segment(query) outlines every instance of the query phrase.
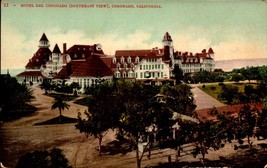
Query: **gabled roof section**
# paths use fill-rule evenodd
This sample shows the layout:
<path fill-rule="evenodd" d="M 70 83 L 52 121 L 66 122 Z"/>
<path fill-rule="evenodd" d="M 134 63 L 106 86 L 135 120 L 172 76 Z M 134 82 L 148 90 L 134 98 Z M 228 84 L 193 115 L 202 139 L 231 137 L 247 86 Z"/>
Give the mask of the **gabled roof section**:
<path fill-rule="evenodd" d="M 56 44 L 54 48 L 52 53 L 61 53 L 61 52 L 57 44 Z"/>
<path fill-rule="evenodd" d="M 20 77 L 34 76 L 37 77 L 48 78 L 46 77 L 39 71 L 25 71 L 15 76 Z"/>
<path fill-rule="evenodd" d="M 99 56 L 95 55 L 93 55 L 89 57 L 89 58 L 82 62 L 78 63 L 74 61 L 71 62 L 72 66 L 72 72 L 71 76 L 78 76 L 76 77 L 85 76 L 97 77 L 106 76 L 113 76 L 113 74 L 110 68 L 108 68 L 108 67 Z"/>
<path fill-rule="evenodd" d="M 103 50 L 96 50 L 96 45 L 74 45 L 66 51 L 66 54 L 69 54 L 71 58 L 71 60 L 86 59 L 91 55 L 95 54 L 104 55 L 104 54 Z"/>
<path fill-rule="evenodd" d="M 112 65 L 112 59 L 114 58 L 110 57 L 101 57 L 102 60 L 110 69 Z"/>
<path fill-rule="evenodd" d="M 51 54 L 51 52 L 49 48 L 39 48 L 37 51 L 32 57 L 29 61 L 26 66 L 27 69 L 33 69 L 40 68 L 41 65 L 46 64 L 46 63 L 49 59 L 49 57 Z"/>
<path fill-rule="evenodd" d="M 44 32 L 40 40 L 38 41 L 49 41 L 46 36 Z"/>

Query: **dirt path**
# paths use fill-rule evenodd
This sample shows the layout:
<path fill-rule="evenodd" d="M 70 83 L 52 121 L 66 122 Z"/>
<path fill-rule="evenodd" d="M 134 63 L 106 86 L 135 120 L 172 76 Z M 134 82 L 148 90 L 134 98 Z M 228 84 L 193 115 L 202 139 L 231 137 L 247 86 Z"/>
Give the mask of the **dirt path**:
<path fill-rule="evenodd" d="M 212 97 L 197 87 L 193 87 L 191 90 L 194 95 L 194 98 L 196 102 L 197 108 L 196 106 L 196 110 L 210 108 L 214 107 L 218 107 L 225 106 L 225 105 Z"/>

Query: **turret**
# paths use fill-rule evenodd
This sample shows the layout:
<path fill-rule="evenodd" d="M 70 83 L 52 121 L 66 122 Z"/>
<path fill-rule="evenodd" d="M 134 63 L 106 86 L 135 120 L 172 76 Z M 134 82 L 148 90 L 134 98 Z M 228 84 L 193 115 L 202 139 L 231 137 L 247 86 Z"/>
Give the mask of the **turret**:
<path fill-rule="evenodd" d="M 47 38 L 44 32 L 43 34 L 40 40 L 39 39 L 39 43 L 38 47 L 41 48 L 49 48 L 50 46 L 49 40 Z"/>
<path fill-rule="evenodd" d="M 55 58 L 59 59 L 58 58 L 61 54 L 61 52 L 57 44 L 56 44 L 52 52 L 52 59 L 54 60 Z"/>
<path fill-rule="evenodd" d="M 210 47 L 208 51 L 208 53 L 210 56 L 210 57 L 214 59 L 214 52 L 212 48 Z"/>
<path fill-rule="evenodd" d="M 174 51 L 173 46 L 173 42 L 171 37 L 168 32 L 166 32 L 163 38 L 162 43 L 163 41 L 164 53 L 163 60 L 168 60 L 173 59 L 173 53 Z"/>

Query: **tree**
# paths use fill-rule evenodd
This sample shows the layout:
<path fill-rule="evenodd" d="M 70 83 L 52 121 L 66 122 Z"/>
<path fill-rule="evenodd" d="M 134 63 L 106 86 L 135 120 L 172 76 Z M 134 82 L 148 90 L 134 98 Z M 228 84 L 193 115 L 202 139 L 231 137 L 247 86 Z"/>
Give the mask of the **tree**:
<path fill-rule="evenodd" d="M 240 143 L 241 141 L 242 143 L 242 139 L 246 137 L 247 137 L 248 143 L 251 148 L 253 142 L 250 141 L 250 137 L 255 134 L 254 133 L 253 131 L 256 125 L 256 120 L 258 115 L 256 111 L 253 112 L 253 111 L 249 105 L 244 105 L 241 110 L 240 110 L 238 114 L 238 118 L 235 129 L 236 133 L 236 136 Z"/>
<path fill-rule="evenodd" d="M 230 76 L 230 81 L 235 81 L 237 83 L 242 80 L 244 80 L 244 78 L 242 74 L 240 73 L 232 73 Z"/>
<path fill-rule="evenodd" d="M 67 104 L 65 100 L 64 96 L 57 96 L 52 103 L 53 103 L 51 109 L 53 110 L 58 108 L 59 110 L 60 115 L 59 116 L 59 122 L 61 122 L 62 115 L 62 111 L 64 111 L 64 109 L 69 109 L 70 105 Z"/>
<path fill-rule="evenodd" d="M 3 119 L 13 119 L 17 117 L 17 116 L 21 116 L 25 115 L 22 112 L 28 113 L 28 110 L 33 110 L 31 105 L 30 107 L 29 103 L 34 99 L 34 97 L 31 89 L 29 88 L 24 84 L 19 84 L 16 79 L 16 78 L 12 77 L 9 75 L 1 75 L 0 78 L 0 110 L 0 117 Z"/>
<path fill-rule="evenodd" d="M 169 99 L 169 101 L 167 103 L 169 108 L 176 112 L 187 115 L 192 116 L 194 111 L 196 107 L 193 95 L 190 89 L 192 88 L 188 85 L 182 84 L 181 85 L 171 86 L 168 85 L 162 86 L 160 93 L 166 96 L 172 97 L 174 99 Z"/>
<path fill-rule="evenodd" d="M 48 94 L 48 91 L 51 91 L 53 87 L 53 86 L 49 80 L 45 79 L 44 79 L 42 83 L 40 85 L 41 89 L 44 89 L 45 90 L 45 94 Z"/>
<path fill-rule="evenodd" d="M 218 95 L 218 99 L 221 100 L 226 100 L 227 102 L 227 104 L 229 104 L 233 103 L 234 98 L 235 100 L 235 95 L 237 95 L 238 91 L 238 87 L 231 85 L 225 85 L 227 86 L 222 86 L 222 92 Z"/>
<path fill-rule="evenodd" d="M 84 132 L 87 136 L 92 135 L 99 140 L 99 155 L 101 155 L 101 145 L 103 137 L 105 136 L 110 128 L 115 128 L 118 122 L 119 118 L 119 116 L 116 110 L 119 104 L 117 103 L 116 102 L 116 98 L 113 92 L 113 84 L 108 82 L 103 82 L 96 87 L 94 92 L 93 92 L 92 96 L 89 97 L 89 105 L 88 103 L 89 112 L 85 112 L 86 118 L 87 119 L 82 119 L 81 114 L 78 115 L 78 123 L 76 124 L 76 128 L 80 130 L 80 132 Z"/>
<path fill-rule="evenodd" d="M 180 69 L 179 65 L 175 64 L 174 67 L 174 68 L 172 72 L 174 76 L 175 81 L 176 79 L 176 84 L 181 84 L 181 82 L 183 79 L 183 72 L 181 68 Z"/>

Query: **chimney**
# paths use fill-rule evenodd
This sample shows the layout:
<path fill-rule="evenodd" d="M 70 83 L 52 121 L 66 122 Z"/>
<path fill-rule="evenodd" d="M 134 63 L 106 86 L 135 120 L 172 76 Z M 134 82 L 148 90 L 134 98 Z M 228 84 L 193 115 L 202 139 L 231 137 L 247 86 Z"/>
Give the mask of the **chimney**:
<path fill-rule="evenodd" d="M 203 53 L 205 54 L 206 53 L 206 49 L 203 49 L 202 52 Z"/>
<path fill-rule="evenodd" d="M 66 45 L 67 47 L 66 43 L 63 43 L 63 64 L 67 64 L 66 55 Z"/>
<path fill-rule="evenodd" d="M 66 45 L 66 43 L 63 43 L 63 54 L 67 53 L 66 52 L 67 43 Z"/>

